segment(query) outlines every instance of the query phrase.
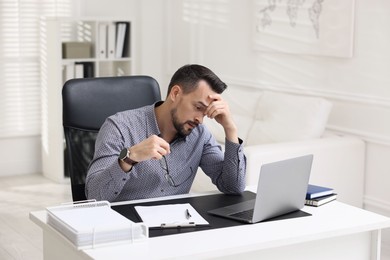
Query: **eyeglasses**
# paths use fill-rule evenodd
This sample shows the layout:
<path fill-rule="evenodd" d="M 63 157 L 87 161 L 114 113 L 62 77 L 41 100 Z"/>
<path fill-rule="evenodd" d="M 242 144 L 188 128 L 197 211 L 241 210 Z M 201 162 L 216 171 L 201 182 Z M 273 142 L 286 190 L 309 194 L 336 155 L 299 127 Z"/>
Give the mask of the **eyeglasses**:
<path fill-rule="evenodd" d="M 194 172 L 191 166 L 190 168 L 189 166 L 191 173 L 182 183 L 178 184 L 176 184 L 174 180 L 170 174 L 169 173 L 168 165 L 167 160 L 165 156 L 159 160 L 160 165 L 163 169 L 165 172 L 164 176 L 165 178 L 168 182 L 170 186 L 174 187 L 178 187 L 189 180 L 192 176 L 194 173 Z"/>
<path fill-rule="evenodd" d="M 167 161 L 165 156 L 162 156 L 164 157 L 159 160 L 161 166 L 164 170 L 165 172 L 164 176 L 165 178 L 172 187 L 177 187 L 180 185 L 176 185 L 172 177 L 169 173 L 169 171 Z"/>

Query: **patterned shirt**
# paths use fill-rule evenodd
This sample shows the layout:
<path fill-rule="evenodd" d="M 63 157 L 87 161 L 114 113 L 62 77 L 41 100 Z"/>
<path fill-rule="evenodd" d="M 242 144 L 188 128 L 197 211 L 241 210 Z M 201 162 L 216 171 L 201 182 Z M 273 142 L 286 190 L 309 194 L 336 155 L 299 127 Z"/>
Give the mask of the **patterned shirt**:
<path fill-rule="evenodd" d="M 149 198 L 188 193 L 195 177 L 198 166 L 206 173 L 221 192 L 232 194 L 241 193 L 245 187 L 246 158 L 243 152 L 242 139 L 239 144 L 226 140 L 224 153 L 212 135 L 204 125 L 200 124 L 186 137 L 176 138 L 170 145 L 171 153 L 165 156 L 169 172 L 177 187 L 171 186 L 165 177 L 165 172 L 160 160 L 152 159 L 140 162 L 134 165 L 130 172 L 124 172 L 119 165 L 118 158 L 120 152 L 123 148 L 132 146 L 144 140 L 152 135 L 161 135 L 157 123 L 154 110 L 155 104 L 137 109 L 120 112 L 107 118 L 100 130 L 96 140 L 94 157 L 90 165 L 86 179 L 86 194 L 88 199 L 115 201 Z"/>

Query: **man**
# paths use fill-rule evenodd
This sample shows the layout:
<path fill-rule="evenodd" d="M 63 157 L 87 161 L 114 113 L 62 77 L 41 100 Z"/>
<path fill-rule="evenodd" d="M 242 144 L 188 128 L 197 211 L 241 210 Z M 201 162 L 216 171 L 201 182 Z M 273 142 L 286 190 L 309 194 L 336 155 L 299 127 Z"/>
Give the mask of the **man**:
<path fill-rule="evenodd" d="M 166 99 L 155 104 L 137 109 L 120 112 L 108 118 L 100 129 L 95 146 L 95 153 L 87 174 L 86 183 L 86 194 L 88 199 L 116 201 L 156 197 L 188 193 L 190 189 L 199 165 L 221 192 L 229 194 L 238 194 L 244 191 L 245 185 L 246 158 L 243 153 L 242 141 L 237 137 L 237 128 L 233 120 L 227 104 L 220 95 L 228 87 L 212 71 L 202 65 L 185 65 L 175 72 L 170 82 Z M 206 127 L 202 124 L 204 116 L 214 119 L 223 126 L 226 136 L 225 153 L 221 148 Z"/>

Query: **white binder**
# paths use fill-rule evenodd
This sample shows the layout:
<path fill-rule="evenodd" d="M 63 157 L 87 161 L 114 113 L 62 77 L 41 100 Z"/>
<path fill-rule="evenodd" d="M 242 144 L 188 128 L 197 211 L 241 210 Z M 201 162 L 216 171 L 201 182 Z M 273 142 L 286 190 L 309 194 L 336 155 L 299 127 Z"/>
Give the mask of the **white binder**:
<path fill-rule="evenodd" d="M 116 55 L 115 53 L 116 47 L 116 27 L 115 23 L 111 23 L 108 25 L 108 29 L 107 46 L 107 54 L 109 59 L 114 59 Z"/>
<path fill-rule="evenodd" d="M 107 24 L 99 24 L 99 33 L 98 37 L 99 41 L 98 42 L 99 58 L 104 59 L 108 58 L 107 53 Z"/>
<path fill-rule="evenodd" d="M 64 66 L 65 72 L 65 78 L 64 76 L 65 80 L 65 81 L 75 78 L 75 65 L 74 63 L 70 63 Z"/>
<path fill-rule="evenodd" d="M 93 248 L 98 246 L 116 243 L 131 243 L 137 241 L 142 241 L 148 237 L 148 227 L 143 223 L 135 223 L 113 210 L 112 210 L 108 201 L 97 201 L 85 203 L 70 204 L 46 208 L 47 212 L 47 223 L 62 234 L 74 244 L 76 248 L 80 249 Z"/>
<path fill-rule="evenodd" d="M 84 65 L 82 64 L 75 64 L 74 67 L 74 78 L 84 78 Z"/>

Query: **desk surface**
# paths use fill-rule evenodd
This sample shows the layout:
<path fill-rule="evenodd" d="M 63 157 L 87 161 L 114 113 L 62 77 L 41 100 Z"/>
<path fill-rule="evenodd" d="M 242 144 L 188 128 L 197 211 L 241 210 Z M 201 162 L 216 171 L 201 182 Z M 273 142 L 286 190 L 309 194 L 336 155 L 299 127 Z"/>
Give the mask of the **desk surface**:
<path fill-rule="evenodd" d="M 210 225 L 197 227 L 175 228 L 162 229 L 160 228 L 149 230 L 149 237 L 163 236 L 182 233 L 205 231 L 205 230 L 212 229 L 224 228 L 242 225 L 248 225 L 248 224 L 229 219 L 211 215 L 207 211 L 218 208 L 231 205 L 242 202 L 255 199 L 256 195 L 254 192 L 246 191 L 240 195 L 226 195 L 221 193 L 202 196 L 179 198 L 162 201 L 154 201 L 134 204 L 112 205 L 112 208 L 127 218 L 135 222 L 140 222 L 142 221 L 134 208 L 136 206 L 152 206 L 164 204 L 182 204 L 189 203 Z M 307 213 L 302 211 L 297 211 L 267 220 L 265 221 L 274 221 L 276 220 L 311 216 Z"/>
<path fill-rule="evenodd" d="M 390 227 L 390 218 L 335 201 L 319 207 L 304 207 L 303 211 L 310 213 L 311 217 L 296 218 L 278 221 L 265 222 L 251 225 L 246 225 L 173 235 L 150 238 L 143 242 L 132 244 L 125 244 L 84 250 L 80 252 L 85 258 L 104 259 L 126 259 L 130 256 L 137 258 L 151 259 L 162 258 L 203 258 L 218 257 L 245 252 L 296 244 L 311 241 L 383 229 Z M 46 222 L 46 211 L 30 212 L 30 219 L 44 229 L 52 229 Z M 138 201 L 114 203 L 112 205 L 121 205 L 152 201 L 154 200 L 142 200 Z M 156 199 L 158 200 L 181 198 L 195 195 L 179 195 Z"/>

